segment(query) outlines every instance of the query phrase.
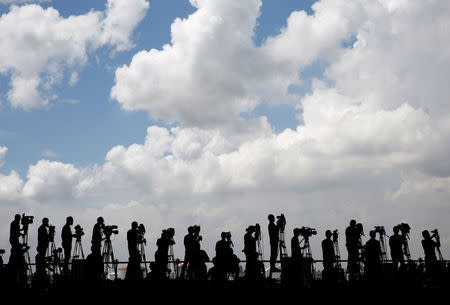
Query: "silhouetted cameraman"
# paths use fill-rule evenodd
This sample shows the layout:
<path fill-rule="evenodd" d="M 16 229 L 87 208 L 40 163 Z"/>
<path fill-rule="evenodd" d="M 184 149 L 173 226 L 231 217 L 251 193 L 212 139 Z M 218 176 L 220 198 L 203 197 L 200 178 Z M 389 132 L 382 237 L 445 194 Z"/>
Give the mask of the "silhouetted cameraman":
<path fill-rule="evenodd" d="M 322 246 L 324 273 L 329 273 L 333 270 L 333 266 L 335 261 L 335 257 L 334 244 L 331 238 L 332 236 L 332 232 L 328 229 L 325 233 L 325 237 L 326 237 L 322 242 L 321 246 Z"/>
<path fill-rule="evenodd" d="M 142 278 L 142 274 L 140 266 L 140 256 L 138 248 L 138 236 L 139 232 L 138 227 L 138 223 L 134 220 L 131 225 L 131 229 L 127 231 L 127 237 L 129 256 L 129 261 L 126 274 L 126 279 L 138 279 Z"/>
<path fill-rule="evenodd" d="M 100 257 L 101 257 L 101 244 L 103 239 L 102 236 L 102 229 L 104 225 L 104 220 L 101 216 L 97 218 L 97 223 L 94 225 L 93 230 L 91 244 L 91 249 L 95 255 L 95 256 Z"/>
<path fill-rule="evenodd" d="M 436 229 L 431 236 L 430 233 L 427 229 L 422 232 L 423 239 L 421 243 L 424 251 L 426 272 L 430 275 L 434 275 L 437 270 L 437 261 L 436 250 L 440 245 L 440 239 L 439 235 Z M 435 240 L 432 239 L 435 238 Z"/>
<path fill-rule="evenodd" d="M 190 263 L 194 247 L 195 238 L 194 233 L 194 226 L 189 226 L 187 230 L 188 230 L 188 234 L 186 234 L 184 238 L 185 254 L 184 261 L 181 272 L 180 277 L 183 279 L 187 268 Z M 190 278 L 191 268 L 189 268 L 188 274 L 188 278 Z"/>
<path fill-rule="evenodd" d="M 252 235 L 256 232 L 256 226 L 250 226 L 246 229 L 246 233 L 244 236 L 244 249 L 243 251 L 246 257 L 246 271 L 245 275 L 247 279 L 254 279 L 257 277 L 258 269 L 257 270 L 258 264 L 258 256 L 256 244 L 257 241 L 255 236 Z"/>
<path fill-rule="evenodd" d="M 351 220 L 349 227 L 347 227 L 345 231 L 346 241 L 346 246 L 348 253 L 348 267 L 347 267 L 349 275 L 350 280 L 355 280 L 359 273 L 359 262 L 358 264 L 359 256 L 359 241 L 360 235 L 358 231 L 357 225 L 355 220 Z"/>
<path fill-rule="evenodd" d="M 369 281 L 375 281 L 380 279 L 381 271 L 382 258 L 382 254 L 380 242 L 376 238 L 376 231 L 372 230 L 369 232 L 370 238 L 365 245 L 365 258 L 366 274 Z"/>
<path fill-rule="evenodd" d="M 395 225 L 393 229 L 394 234 L 389 238 L 389 243 L 391 256 L 392 258 L 394 274 L 395 273 L 397 272 L 399 268 L 399 263 L 401 268 L 404 264 L 404 256 L 403 249 L 405 241 L 405 237 L 399 234 L 400 230 L 399 226 Z"/>
<path fill-rule="evenodd" d="M 39 275 L 43 275 L 45 274 L 46 262 L 46 254 L 49 244 L 50 239 L 49 238 L 49 234 L 47 230 L 49 226 L 49 219 L 45 217 L 45 218 L 42 219 L 42 223 L 40 227 L 38 229 L 38 240 L 36 260 L 36 273 Z"/>
<path fill-rule="evenodd" d="M 21 218 L 20 214 L 16 214 L 14 219 L 11 223 L 10 228 L 10 235 L 9 239 L 11 246 L 14 250 L 17 250 L 21 248 L 20 237 L 22 236 L 20 226 L 20 222 Z"/>
<path fill-rule="evenodd" d="M 72 245 L 72 238 L 77 236 L 74 234 L 72 234 L 71 227 L 72 226 L 74 221 L 72 216 L 68 216 L 66 219 L 66 223 L 63 227 L 61 232 L 62 246 L 62 247 L 64 251 L 64 264 L 63 268 L 64 272 L 68 272 L 68 265 L 71 257 Z"/>
<path fill-rule="evenodd" d="M 275 218 L 273 214 L 269 214 L 268 217 L 269 223 L 268 227 L 270 243 L 271 252 L 270 257 L 270 270 L 273 271 L 280 271 L 275 266 L 278 254 L 279 236 L 279 227 L 275 222 Z"/>

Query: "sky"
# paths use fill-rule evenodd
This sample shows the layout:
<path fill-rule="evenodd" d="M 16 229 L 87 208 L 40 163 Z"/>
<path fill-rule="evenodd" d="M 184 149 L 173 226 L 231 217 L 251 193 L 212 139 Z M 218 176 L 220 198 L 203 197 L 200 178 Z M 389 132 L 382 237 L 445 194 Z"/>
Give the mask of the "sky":
<path fill-rule="evenodd" d="M 294 227 L 307 226 L 317 228 L 319 235 L 312 239 L 313 256 L 321 257 L 320 243 L 326 229 L 344 231 L 351 218 L 363 223 L 367 234 L 374 226 L 384 225 L 389 235 L 394 225 L 405 221 L 411 225 L 411 251 L 414 257 L 424 256 L 420 244 L 422 230 L 437 228 L 441 231 L 443 256 L 450 253 L 450 161 L 450 89 L 447 76 L 450 66 L 450 2 L 443 0 L 240 0 L 126 0 L 32 1 L 0 0 L 0 248 L 8 248 L 9 224 L 17 212 L 36 216 L 30 235 L 31 243 L 35 242 L 37 227 L 46 215 L 59 230 L 69 214 L 85 228 L 84 248 L 89 249 L 90 233 L 97 217 L 103 215 L 106 223 L 119 225 L 120 233 L 113 242 L 119 258 L 126 259 L 126 232 L 135 219 L 147 227 L 148 253 L 153 257 L 156 240 L 163 228 L 176 227 L 176 256 L 183 257 L 182 240 L 188 225 L 201 224 L 204 238 L 203 245 L 212 258 L 214 246 L 222 231 L 232 231 L 236 254 L 240 255 L 246 226 L 257 223 L 267 225 L 267 214 L 286 214 L 288 239 Z M 340 252 L 345 253 L 342 239 Z"/>

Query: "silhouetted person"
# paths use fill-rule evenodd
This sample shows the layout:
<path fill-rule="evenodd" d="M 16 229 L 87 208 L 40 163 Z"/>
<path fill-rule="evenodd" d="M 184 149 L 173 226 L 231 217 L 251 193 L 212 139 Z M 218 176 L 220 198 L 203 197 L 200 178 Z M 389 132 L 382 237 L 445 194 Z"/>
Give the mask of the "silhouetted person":
<path fill-rule="evenodd" d="M 104 224 L 104 220 L 101 216 L 97 218 L 97 223 L 94 225 L 92 235 L 91 246 L 92 244 L 91 250 L 94 251 L 97 256 L 101 256 L 101 244 L 103 239 L 102 236 L 102 229 Z"/>
<path fill-rule="evenodd" d="M 160 279 L 166 278 L 166 274 L 168 265 L 168 261 L 169 247 L 176 243 L 173 239 L 175 232 L 173 228 L 170 228 L 162 231 L 161 236 L 157 241 L 157 250 L 155 253 L 155 276 Z"/>
<path fill-rule="evenodd" d="M 96 250 L 92 244 L 91 246 L 91 252 L 86 258 L 86 268 L 88 280 L 92 282 L 98 281 L 102 279 L 104 273 L 102 256 Z"/>
<path fill-rule="evenodd" d="M 185 253 L 184 262 L 182 268 L 180 277 L 183 278 L 190 262 L 193 251 L 195 239 L 194 234 L 194 227 L 189 225 L 188 230 L 188 234 L 185 235 L 184 239 Z M 191 269 L 188 272 L 188 278 L 190 278 Z"/>
<path fill-rule="evenodd" d="M 258 269 L 258 255 L 256 245 L 256 238 L 252 235 L 256 232 L 255 226 L 250 226 L 246 229 L 246 233 L 244 236 L 244 249 L 243 251 L 246 257 L 246 266 L 245 277 L 248 279 L 254 279 L 257 277 Z"/>
<path fill-rule="evenodd" d="M 323 257 L 323 264 L 324 268 L 323 272 L 323 276 L 325 280 L 331 280 L 334 275 L 334 267 L 335 257 L 334 244 L 331 238 L 332 236 L 332 232 L 328 229 L 325 233 L 325 239 L 321 242 Z"/>
<path fill-rule="evenodd" d="M 20 222 L 21 218 L 20 214 L 16 214 L 13 221 L 11 222 L 10 227 L 10 235 L 9 240 L 12 248 L 17 248 L 17 249 L 21 248 L 20 237 L 23 235 L 19 232 L 21 231 L 20 226 Z"/>
<path fill-rule="evenodd" d="M 270 265 L 271 271 L 279 271 L 275 266 L 276 261 L 278 256 L 279 234 L 279 228 L 277 224 L 275 222 L 275 218 L 273 214 L 269 214 L 268 216 L 269 224 L 268 226 L 270 245 L 271 252 L 270 257 Z"/>
<path fill-rule="evenodd" d="M 76 235 L 72 234 L 71 227 L 73 224 L 73 218 L 70 216 L 66 218 L 66 223 L 63 227 L 61 233 L 62 246 L 64 253 L 64 264 L 63 268 L 64 272 L 68 272 L 68 267 L 71 256 L 72 246 L 72 238 Z"/>
<path fill-rule="evenodd" d="M 49 225 L 49 219 L 45 217 L 45 218 L 42 219 L 42 223 L 40 227 L 38 229 L 38 242 L 37 246 L 36 265 L 36 272 L 39 276 L 43 276 L 46 272 L 45 270 L 46 266 L 45 262 L 46 258 L 46 254 L 49 244 L 49 234 L 47 229 Z"/>
<path fill-rule="evenodd" d="M 131 225 L 131 229 L 127 233 L 127 238 L 129 257 L 129 262 L 127 267 L 126 278 L 129 279 L 138 279 L 142 278 L 142 274 L 140 266 L 140 256 L 138 248 L 138 224 L 135 220 Z"/>
<path fill-rule="evenodd" d="M 221 239 L 217 242 L 215 247 L 216 255 L 213 259 L 214 267 L 214 278 L 218 280 L 226 280 L 227 274 L 228 272 L 239 273 L 239 260 L 233 252 L 233 244 L 231 240 L 231 232 L 221 232 Z"/>
<path fill-rule="evenodd" d="M 382 254 L 380 242 L 375 238 L 377 233 L 373 230 L 369 231 L 370 239 L 366 242 L 365 247 L 365 258 L 366 274 L 369 281 L 375 281 L 379 280 L 381 274 Z"/>
<path fill-rule="evenodd" d="M 357 228 L 356 221 L 351 219 L 349 227 L 347 227 L 345 231 L 346 241 L 346 246 L 348 253 L 348 271 L 350 280 L 355 280 L 359 273 L 359 262 L 358 264 L 359 256 L 359 241 L 360 235 Z"/>
<path fill-rule="evenodd" d="M 207 277 L 207 269 L 206 262 L 209 261 L 209 257 L 205 251 L 201 249 L 200 241 L 202 241 L 202 237 L 200 234 L 200 230 L 201 230 L 200 226 L 195 225 L 193 228 L 193 234 L 192 247 L 189 260 L 190 260 L 190 264 L 189 268 L 190 278 L 201 280 L 205 280 Z"/>
<path fill-rule="evenodd" d="M 441 246 L 440 245 L 440 240 L 439 235 L 433 234 L 433 236 L 431 236 L 428 230 L 424 230 L 422 233 L 423 238 L 424 238 L 421 243 L 424 251 L 425 269 L 427 274 L 433 276 L 435 275 L 437 267 L 437 262 L 436 249 Z M 431 238 L 435 237 L 436 241 L 435 241 Z"/>
<path fill-rule="evenodd" d="M 404 259 L 403 246 L 405 242 L 405 237 L 399 234 L 400 230 L 398 226 L 394 226 L 393 229 L 394 235 L 390 236 L 389 241 L 390 251 L 392 259 L 394 273 L 397 273 L 400 264 L 401 268 L 404 264 Z"/>

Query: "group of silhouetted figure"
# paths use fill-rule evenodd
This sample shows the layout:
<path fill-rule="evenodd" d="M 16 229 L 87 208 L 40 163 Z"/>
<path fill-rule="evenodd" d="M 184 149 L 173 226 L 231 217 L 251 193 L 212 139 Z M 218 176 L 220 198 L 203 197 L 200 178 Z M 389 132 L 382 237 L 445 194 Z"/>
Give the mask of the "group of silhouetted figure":
<path fill-rule="evenodd" d="M 155 280 L 175 279 L 225 281 L 242 278 L 248 281 L 258 281 L 266 279 L 280 279 L 282 283 L 304 286 L 310 285 L 319 278 L 325 283 L 353 282 L 358 281 L 376 282 L 386 280 L 394 280 L 414 281 L 418 283 L 435 283 L 449 280 L 450 266 L 442 257 L 440 250 L 440 238 L 437 230 L 422 231 L 424 259 L 412 260 L 408 244 L 410 229 L 409 225 L 404 223 L 394 226 L 392 235 L 388 237 L 383 226 L 377 226 L 369 232 L 369 238 L 364 244 L 362 238 L 364 234 L 363 225 L 352 219 L 345 231 L 345 245 L 348 253 L 347 268 L 343 270 L 338 241 L 338 231 L 327 230 L 321 245 L 323 270 L 321 274 L 316 271 L 310 245 L 310 238 L 318 233 L 315 229 L 307 227 L 295 228 L 291 240 L 291 256 L 288 255 L 285 240 L 286 217 L 282 214 L 276 217 L 270 213 L 268 217 L 268 231 L 270 246 L 270 267 L 266 270 L 264 265 L 262 232 L 259 224 L 251 225 L 247 227 L 244 237 L 245 273 L 241 276 L 240 260 L 234 252 L 234 247 L 230 232 L 222 232 L 220 240 L 215 244 L 215 256 L 210 260 L 209 256 L 201 247 L 200 225 L 189 226 L 183 241 L 185 249 L 184 260 L 175 259 L 173 251 L 175 228 L 164 229 L 156 242 L 157 249 L 154 255 L 154 261 L 149 263 L 145 256 L 145 226 L 134 221 L 127 233 L 129 259 L 125 279 L 132 280 L 150 279 Z M 62 248 L 55 247 L 55 226 L 49 225 L 49 218 L 43 218 L 38 230 L 37 250 L 34 273 L 29 255 L 28 235 L 29 227 L 33 222 L 33 216 L 21 215 L 17 214 L 11 223 L 10 232 L 11 253 L 7 264 L 3 263 L 4 250 L 0 251 L 0 267 L 1 277 L 9 282 L 19 286 L 34 285 L 46 285 L 60 277 L 73 278 L 77 276 L 90 281 L 101 281 L 108 278 L 109 270 L 113 271 L 117 280 L 117 264 L 112 247 L 111 236 L 119 234 L 118 226 L 106 225 L 103 218 L 99 216 L 92 230 L 91 251 L 85 259 L 81 241 L 84 232 L 80 225 L 75 226 L 75 232 L 72 232 L 73 218 L 69 215 L 61 231 Z M 391 260 L 387 258 L 387 246 L 389 245 Z M 207 269 L 207 263 L 213 263 L 212 268 Z"/>

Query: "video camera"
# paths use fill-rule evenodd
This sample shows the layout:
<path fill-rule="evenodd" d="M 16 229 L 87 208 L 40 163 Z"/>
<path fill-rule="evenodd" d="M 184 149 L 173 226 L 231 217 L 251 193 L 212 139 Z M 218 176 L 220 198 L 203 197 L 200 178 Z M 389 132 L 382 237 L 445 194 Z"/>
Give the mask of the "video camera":
<path fill-rule="evenodd" d="M 32 224 L 34 219 L 34 216 L 28 216 L 23 213 L 21 219 L 21 223 L 23 227 L 25 235 L 27 233 L 29 224 Z"/>
<path fill-rule="evenodd" d="M 357 234 L 361 237 L 362 236 L 364 236 L 364 232 L 363 225 L 361 223 L 357 223 L 356 226 L 356 230 Z"/>
<path fill-rule="evenodd" d="M 145 236 L 144 238 L 146 232 L 145 227 L 143 224 L 140 224 L 137 229 L 137 242 L 138 244 L 142 244 L 146 245 L 146 241 Z"/>
<path fill-rule="evenodd" d="M 286 219 L 284 215 L 285 214 L 280 214 L 282 215 L 276 216 L 277 220 L 277 222 L 276 222 L 278 227 L 279 227 L 281 231 L 284 231 L 284 229 L 286 225 Z"/>
<path fill-rule="evenodd" d="M 433 229 L 435 230 L 431 230 L 432 235 L 431 236 L 431 237 L 435 237 L 439 238 L 439 234 L 438 229 Z"/>
<path fill-rule="evenodd" d="M 375 233 L 377 233 L 381 236 L 382 236 L 386 235 L 386 232 L 384 226 L 375 226 Z"/>
<path fill-rule="evenodd" d="M 308 238 L 312 236 L 312 235 L 316 235 L 317 233 L 316 229 L 307 227 L 305 227 L 304 226 L 299 229 L 298 229 L 301 236 L 305 238 Z"/>
<path fill-rule="evenodd" d="M 222 232 L 221 235 L 222 236 L 226 239 L 229 240 L 231 239 L 231 232 Z"/>
<path fill-rule="evenodd" d="M 49 241 L 54 241 L 55 231 L 55 226 L 53 225 L 49 225 L 49 234 L 48 232 L 49 236 Z"/>
<path fill-rule="evenodd" d="M 110 238 L 112 234 L 118 235 L 117 234 L 119 233 L 118 226 L 116 225 L 107 225 L 103 226 L 103 234 L 104 234 L 106 238 Z"/>
<path fill-rule="evenodd" d="M 82 227 L 79 224 L 74 227 L 75 231 L 75 236 L 77 240 L 81 240 L 81 238 L 84 234 L 84 231 Z"/>
<path fill-rule="evenodd" d="M 175 229 L 173 228 L 168 228 L 162 231 L 164 235 L 165 236 L 171 239 L 174 237 L 175 233 Z"/>
<path fill-rule="evenodd" d="M 338 231 L 336 228 L 332 233 L 332 238 L 333 242 L 337 242 L 338 240 Z"/>
<path fill-rule="evenodd" d="M 400 229 L 399 230 L 402 234 L 403 235 L 409 238 L 410 229 L 411 229 L 409 225 L 409 224 L 406 223 L 402 223 L 396 226 Z"/>

